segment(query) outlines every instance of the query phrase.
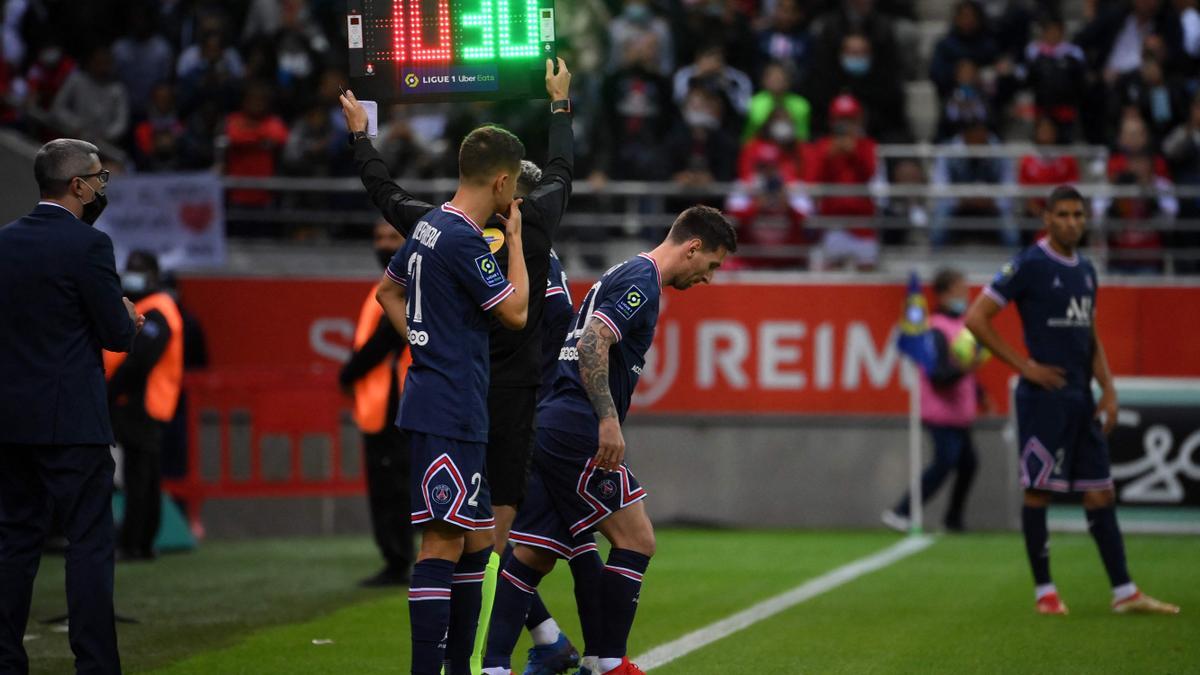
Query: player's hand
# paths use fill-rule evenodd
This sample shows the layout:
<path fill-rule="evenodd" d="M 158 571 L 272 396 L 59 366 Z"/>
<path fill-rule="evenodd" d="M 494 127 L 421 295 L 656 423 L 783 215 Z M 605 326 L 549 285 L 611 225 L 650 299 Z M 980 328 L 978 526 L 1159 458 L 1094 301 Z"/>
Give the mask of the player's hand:
<path fill-rule="evenodd" d="M 1115 389 L 1111 385 L 1103 389 L 1101 397 L 1097 404 L 1095 416 L 1103 421 L 1103 431 L 1105 435 L 1109 434 L 1116 425 L 1119 407 Z"/>
<path fill-rule="evenodd" d="M 625 450 L 625 443 L 619 422 L 615 417 L 607 417 L 600 420 L 599 429 L 599 448 L 594 461 L 599 468 L 613 472 L 623 461 Z"/>
<path fill-rule="evenodd" d="M 524 199 L 514 199 L 510 204 L 509 208 L 506 214 L 496 214 L 498 219 L 504 224 L 507 237 L 520 237 L 522 228 L 522 215 L 519 207 L 522 203 Z"/>
<path fill-rule="evenodd" d="M 1021 374 L 1023 378 L 1047 390 L 1058 390 L 1066 386 L 1065 369 L 1057 366 L 1049 366 L 1038 363 L 1031 359 L 1027 363 Z"/>
<path fill-rule="evenodd" d="M 125 309 L 130 319 L 136 322 L 138 315 L 138 313 L 133 302 L 127 297 L 122 297 L 122 301 Z"/>
<path fill-rule="evenodd" d="M 346 90 L 339 98 L 347 124 L 348 130 L 352 133 L 367 130 L 368 122 L 367 112 L 351 90 Z"/>
<path fill-rule="evenodd" d="M 547 92 L 551 102 L 569 98 L 569 87 L 571 79 L 571 74 L 563 60 L 560 58 L 557 59 L 558 73 L 554 72 L 555 61 L 546 58 L 546 75 L 545 79 Z"/>

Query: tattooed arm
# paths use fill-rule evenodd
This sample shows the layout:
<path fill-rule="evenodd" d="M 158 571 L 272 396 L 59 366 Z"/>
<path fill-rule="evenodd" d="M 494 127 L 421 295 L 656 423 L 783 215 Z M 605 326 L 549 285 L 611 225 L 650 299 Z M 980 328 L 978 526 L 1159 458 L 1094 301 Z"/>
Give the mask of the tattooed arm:
<path fill-rule="evenodd" d="M 587 324 L 577 346 L 581 380 L 599 420 L 599 448 L 594 462 L 602 469 L 615 470 L 623 461 L 625 446 L 614 401 L 609 386 L 609 349 L 616 341 L 615 335 L 600 319 L 592 318 Z"/>

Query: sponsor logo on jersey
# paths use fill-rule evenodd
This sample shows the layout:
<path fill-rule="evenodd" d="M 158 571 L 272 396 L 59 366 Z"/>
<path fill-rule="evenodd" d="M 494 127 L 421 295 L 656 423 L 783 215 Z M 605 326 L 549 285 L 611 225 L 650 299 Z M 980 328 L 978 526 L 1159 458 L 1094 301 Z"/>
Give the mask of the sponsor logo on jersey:
<path fill-rule="evenodd" d="M 993 282 L 993 283 L 998 285 L 1010 279 L 1016 273 L 1016 266 L 1011 262 L 1005 264 L 997 274 Z"/>
<path fill-rule="evenodd" d="M 616 303 L 615 308 L 626 320 L 631 319 L 641 308 L 647 301 L 646 295 L 635 284 L 625 292 L 620 300 Z"/>
<path fill-rule="evenodd" d="M 433 501 L 440 505 L 444 505 L 449 503 L 452 497 L 453 492 L 449 486 L 445 484 L 438 484 L 431 489 L 431 496 Z"/>
<path fill-rule="evenodd" d="M 498 253 L 505 243 L 505 232 L 497 228 L 489 227 L 484 229 L 483 235 L 482 235 L 492 254 Z"/>
<path fill-rule="evenodd" d="M 1072 297 L 1069 302 L 1065 317 L 1059 317 L 1051 318 L 1047 321 L 1047 325 L 1053 327 L 1088 327 L 1092 326 L 1093 308 L 1093 298 L 1088 296 Z"/>
<path fill-rule="evenodd" d="M 484 282 L 490 287 L 495 287 L 503 285 L 506 281 L 493 254 L 490 252 L 475 259 L 476 266 Z"/>
<path fill-rule="evenodd" d="M 411 345 L 416 346 L 426 346 L 429 342 L 429 335 L 427 331 L 413 330 L 409 330 L 408 335 L 408 340 Z"/>

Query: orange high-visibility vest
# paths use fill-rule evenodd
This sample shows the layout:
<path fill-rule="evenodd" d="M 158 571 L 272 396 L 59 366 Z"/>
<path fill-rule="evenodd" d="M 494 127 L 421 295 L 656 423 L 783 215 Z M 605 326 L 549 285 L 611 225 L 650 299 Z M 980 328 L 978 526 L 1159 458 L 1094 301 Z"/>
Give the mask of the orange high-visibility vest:
<path fill-rule="evenodd" d="M 362 432 L 372 434 L 382 432 L 386 426 L 394 421 L 396 411 L 388 409 L 392 372 L 392 359 L 386 359 L 354 384 L 354 419 Z M 355 350 L 360 349 L 375 331 L 384 314 L 383 309 L 376 299 L 374 287 L 362 307 L 353 342 Z M 398 390 L 403 387 L 404 378 L 411 361 L 410 351 L 405 349 L 399 359 L 395 359 L 395 374 Z"/>
<path fill-rule="evenodd" d="M 172 420 L 175 414 L 181 390 L 183 375 L 183 319 L 176 303 L 168 293 L 158 292 L 144 298 L 135 304 L 136 312 L 144 315 L 156 310 L 163 315 L 171 332 L 170 340 L 165 351 L 150 372 L 147 379 L 144 400 L 146 411 L 151 418 L 164 422 Z M 127 354 L 104 351 L 103 355 L 106 378 L 110 379 L 126 358 Z"/>

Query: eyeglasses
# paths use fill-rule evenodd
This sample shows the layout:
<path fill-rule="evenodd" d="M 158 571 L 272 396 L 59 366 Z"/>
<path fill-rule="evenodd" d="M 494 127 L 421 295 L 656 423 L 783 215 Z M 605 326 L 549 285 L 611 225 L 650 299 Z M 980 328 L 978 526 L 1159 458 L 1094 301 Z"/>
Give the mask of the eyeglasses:
<path fill-rule="evenodd" d="M 106 169 L 102 169 L 101 171 L 93 173 L 76 176 L 78 178 L 84 179 L 94 177 L 99 177 L 101 185 L 108 185 L 110 175 L 110 171 Z"/>

